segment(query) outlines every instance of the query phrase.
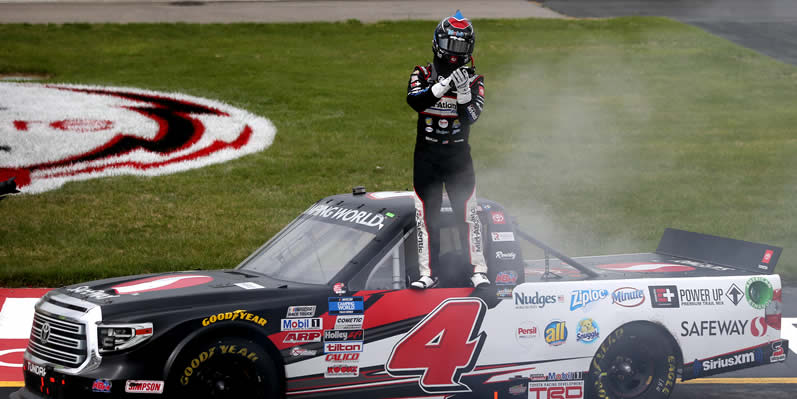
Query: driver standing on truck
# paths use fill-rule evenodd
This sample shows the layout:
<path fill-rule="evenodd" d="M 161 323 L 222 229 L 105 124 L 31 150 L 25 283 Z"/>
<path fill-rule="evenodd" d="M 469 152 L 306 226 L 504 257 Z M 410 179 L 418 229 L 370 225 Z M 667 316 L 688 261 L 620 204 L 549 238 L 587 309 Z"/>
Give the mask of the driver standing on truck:
<path fill-rule="evenodd" d="M 438 282 L 435 270 L 439 265 L 440 233 L 439 221 L 444 186 L 459 226 L 463 242 L 463 248 L 467 248 L 472 272 L 471 281 L 474 287 L 489 285 L 486 262 L 483 253 L 481 223 L 478 216 L 475 192 L 475 175 L 468 140 L 471 125 L 478 120 L 484 106 L 484 77 L 475 73 L 472 58 L 475 41 L 473 25 L 458 10 L 455 14 L 442 20 L 435 29 L 433 43 L 433 63 L 414 67 L 408 85 L 407 102 L 418 114 L 413 177 L 420 279 L 411 283 L 411 287 L 421 289 L 434 287 Z"/>

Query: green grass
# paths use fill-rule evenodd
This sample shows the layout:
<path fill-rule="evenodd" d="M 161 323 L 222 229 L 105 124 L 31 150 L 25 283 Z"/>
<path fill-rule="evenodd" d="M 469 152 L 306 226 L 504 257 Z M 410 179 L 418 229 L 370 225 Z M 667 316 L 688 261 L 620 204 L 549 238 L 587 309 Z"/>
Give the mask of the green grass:
<path fill-rule="evenodd" d="M 146 272 L 234 266 L 315 200 L 363 184 L 371 191 L 410 189 L 415 115 L 405 102 L 406 83 L 413 65 L 430 61 L 432 22 L 362 24 L 354 22 L 327 24 L 0 25 L 0 73 L 46 73 L 56 82 L 125 86 L 180 92 L 224 101 L 271 119 L 279 129 L 273 145 L 265 151 L 219 165 L 156 178 L 116 177 L 72 183 L 45 194 L 16 196 L 0 202 L 0 286 L 55 286 L 102 277 Z M 506 204 L 528 231 L 573 256 L 654 250 L 663 229 L 667 226 L 785 247 L 778 269 L 783 276 L 797 279 L 797 201 L 797 140 L 793 133 L 797 120 L 797 69 L 682 24 L 662 18 L 623 18 L 606 20 L 477 20 L 477 69 L 486 76 L 486 109 L 471 136 L 480 194 Z"/>

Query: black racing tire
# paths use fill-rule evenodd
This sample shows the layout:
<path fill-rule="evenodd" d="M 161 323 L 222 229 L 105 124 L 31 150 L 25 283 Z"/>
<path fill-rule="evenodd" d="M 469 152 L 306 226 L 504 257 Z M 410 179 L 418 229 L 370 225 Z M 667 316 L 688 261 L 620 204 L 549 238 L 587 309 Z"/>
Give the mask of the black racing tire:
<path fill-rule="evenodd" d="M 169 397 L 176 398 L 255 398 L 278 399 L 282 398 L 280 378 L 275 364 L 263 346 L 252 340 L 236 337 L 223 337 L 190 345 L 179 355 L 172 366 L 165 390 Z"/>
<path fill-rule="evenodd" d="M 653 325 L 641 323 L 636 323 L 621 327 L 611 333 L 602 343 L 593 358 L 585 384 L 588 398 L 607 399 L 668 399 L 675 385 L 678 360 L 674 344 L 669 336 Z"/>

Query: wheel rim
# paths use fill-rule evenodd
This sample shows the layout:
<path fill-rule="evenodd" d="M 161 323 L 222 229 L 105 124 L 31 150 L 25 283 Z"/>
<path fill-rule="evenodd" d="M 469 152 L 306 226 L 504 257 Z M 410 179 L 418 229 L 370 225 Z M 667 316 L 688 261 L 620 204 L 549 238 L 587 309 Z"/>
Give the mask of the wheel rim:
<path fill-rule="evenodd" d="M 264 392 L 260 392 L 260 386 L 259 382 L 263 380 L 258 374 L 255 364 L 245 359 L 240 359 L 225 357 L 220 357 L 207 364 L 202 370 L 197 372 L 195 376 L 196 382 L 195 386 L 197 390 L 202 392 L 203 397 L 218 398 L 239 398 L 245 396 L 254 395 L 258 397 L 264 396 Z"/>
<path fill-rule="evenodd" d="M 617 355 L 610 365 L 607 371 L 608 388 L 616 397 L 625 398 L 633 398 L 638 396 L 645 392 L 651 385 L 655 371 L 655 359 L 652 353 L 644 348 L 635 345 L 632 350 L 626 351 Z"/>

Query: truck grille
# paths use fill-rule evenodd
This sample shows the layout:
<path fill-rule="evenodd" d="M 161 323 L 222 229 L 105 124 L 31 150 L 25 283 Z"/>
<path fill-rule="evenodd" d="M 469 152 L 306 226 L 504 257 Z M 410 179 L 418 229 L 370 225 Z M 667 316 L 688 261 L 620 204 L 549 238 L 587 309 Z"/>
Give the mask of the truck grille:
<path fill-rule="evenodd" d="M 54 364 L 71 368 L 77 368 L 86 360 L 88 352 L 87 348 L 86 327 L 82 324 L 51 316 L 37 310 L 34 317 L 28 349 L 35 356 Z"/>

